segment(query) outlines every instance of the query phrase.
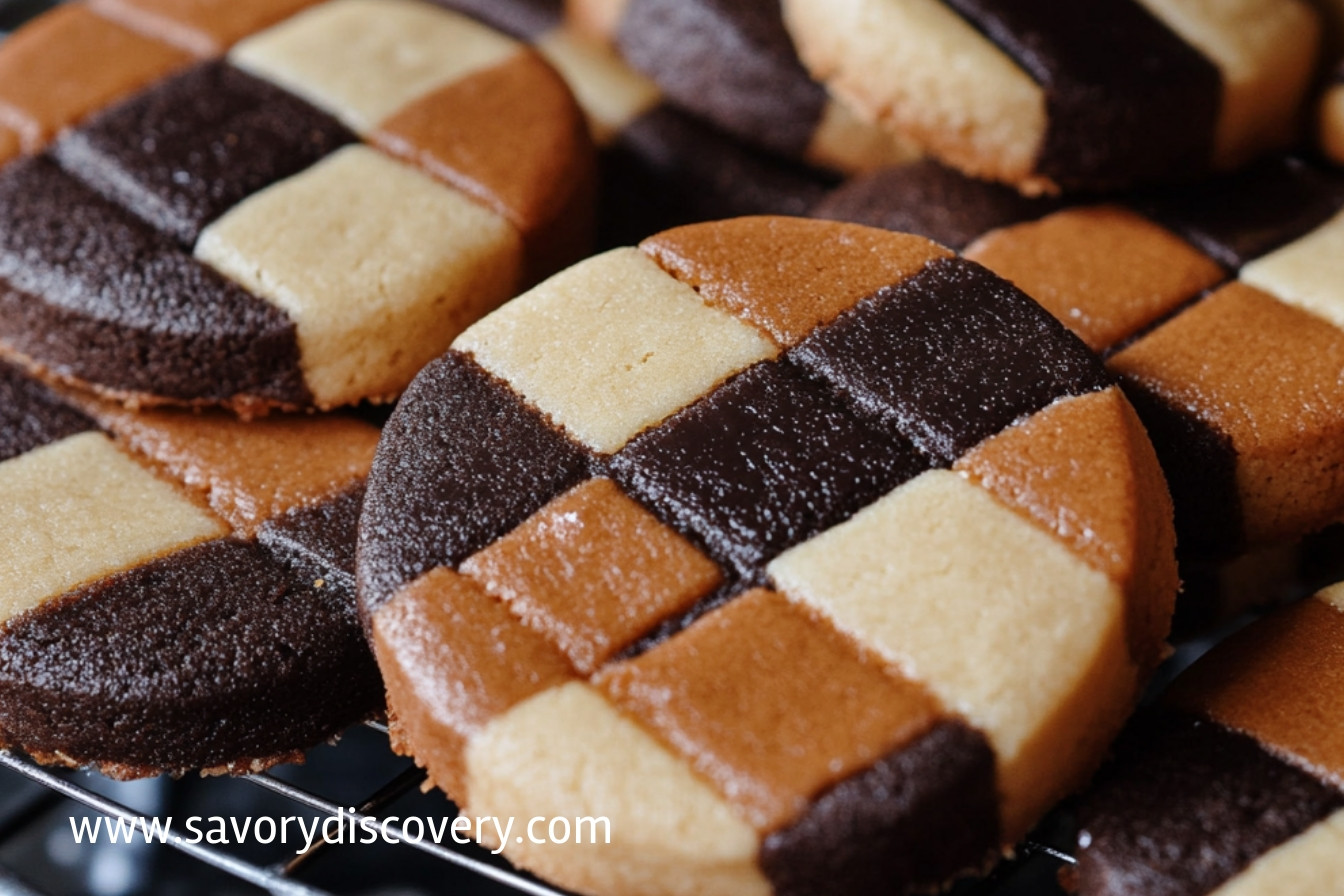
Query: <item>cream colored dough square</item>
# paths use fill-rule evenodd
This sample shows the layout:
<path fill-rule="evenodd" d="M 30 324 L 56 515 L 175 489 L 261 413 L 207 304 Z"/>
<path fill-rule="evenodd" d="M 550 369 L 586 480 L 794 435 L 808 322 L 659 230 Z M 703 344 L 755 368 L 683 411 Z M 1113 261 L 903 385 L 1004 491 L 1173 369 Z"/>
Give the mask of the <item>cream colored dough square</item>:
<path fill-rule="evenodd" d="M 500 62 L 521 49 L 517 42 L 465 17 L 417 0 L 332 0 L 308 10 L 238 44 L 228 56 L 231 62 L 304 98 L 327 111 L 361 134 L 370 133 L 377 125 L 417 99 L 460 78 Z"/>
<path fill-rule="evenodd" d="M 956 473 L 937 469 L 911 480 L 846 522 L 779 556 L 767 570 L 787 596 L 814 606 L 845 630 L 886 657 L 986 734 L 997 753 L 1008 839 L 1026 833 L 1016 827 L 1045 809 L 1060 794 L 1060 780 L 1078 784 L 1095 743 L 1077 752 L 1078 732 L 1108 731 L 1117 728 L 1136 675 L 1126 651 L 1122 595 L 1116 586 L 1053 537 Z"/>
<path fill-rule="evenodd" d="M 1338 892 L 1344 876 L 1344 812 L 1338 812 L 1256 859 L 1243 871 L 1213 891 L 1209 896 L 1279 896 L 1283 894 L 1328 894 Z"/>
<path fill-rule="evenodd" d="M 1242 269 L 1240 279 L 1288 303 L 1327 320 L 1344 329 L 1344 213 L 1340 213 L 1309 234 L 1249 264 Z"/>
<path fill-rule="evenodd" d="M 159 479 L 120 450 L 105 434 L 87 431 L 0 463 L 0 553 L 0 623 L 83 584 L 201 541 L 227 534 L 227 527 L 169 483 Z"/>
<path fill-rule="evenodd" d="M 454 347 L 474 355 L 479 364 L 505 381 L 582 443 L 599 452 L 614 453 L 640 432 L 689 404 L 727 377 L 778 351 L 765 336 L 725 312 L 708 307 L 694 290 L 674 279 L 636 248 L 620 248 L 605 253 L 556 275 L 474 325 L 458 339 Z"/>
<path fill-rule="evenodd" d="M 516 288 L 521 252 L 520 235 L 502 217 L 415 169 L 367 147 L 351 145 L 307 170 L 249 198 L 204 231 L 196 247 L 197 257 L 285 311 L 296 324 L 303 374 L 318 406 L 329 407 L 355 402 L 363 396 L 390 397 L 403 389 L 418 370 L 443 351 L 465 327 L 509 297 Z"/>
<path fill-rule="evenodd" d="M 464 815 L 527 819 L 537 816 L 574 818 L 604 816 L 609 820 L 611 843 L 533 845 L 520 830 L 524 843 L 506 843 L 506 856 L 562 885 L 582 892 L 637 893 L 650 896 L 764 896 L 772 891 L 755 865 L 759 843 L 756 833 L 692 770 L 586 684 L 574 682 L 540 693 L 487 724 L 470 742 L 467 752 L 468 784 Z"/>
<path fill-rule="evenodd" d="M 566 29 L 555 29 L 537 42 L 536 47 L 563 76 L 587 118 L 594 141 L 600 146 L 608 145 L 617 134 L 641 115 L 659 104 L 662 95 L 654 83 L 627 65 L 612 49 Z"/>

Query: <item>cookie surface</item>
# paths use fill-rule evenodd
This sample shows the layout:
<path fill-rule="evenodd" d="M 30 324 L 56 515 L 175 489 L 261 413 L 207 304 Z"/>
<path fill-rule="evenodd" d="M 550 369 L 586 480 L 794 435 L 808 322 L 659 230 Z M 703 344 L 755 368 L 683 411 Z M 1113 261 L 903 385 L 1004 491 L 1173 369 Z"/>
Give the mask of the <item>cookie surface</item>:
<path fill-rule="evenodd" d="M 133 777 L 198 769 L 244 773 L 287 761 L 379 709 L 379 679 L 356 619 L 353 586 L 355 524 L 379 430 L 349 417 L 273 419 L 246 425 L 221 414 L 133 413 L 89 399 L 63 399 L 9 365 L 0 365 L 0 511 L 7 537 L 0 551 L 0 747 L 21 749 L 43 762 L 94 766 L 116 777 Z"/>
<path fill-rule="evenodd" d="M 1344 279 L 1333 260 L 1344 220 L 1344 180 L 1291 157 L 1265 160 L 1240 173 L 1180 191 L 1160 191 L 1126 204 L 1079 205 L 1061 209 L 1045 201 L 1011 200 L 999 188 L 944 169 L 931 175 L 929 164 L 885 172 L 848 185 L 818 209 L 821 214 L 875 222 L 890 214 L 906 229 L 965 245 L 966 255 L 1015 283 L 1105 357 L 1143 418 L 1171 482 L 1182 549 L 1191 559 L 1222 560 L 1254 547 L 1298 539 L 1344 517 L 1344 395 L 1338 373 L 1344 361 Z M 936 200 L 913 205 L 912 195 Z"/>
<path fill-rule="evenodd" d="M 0 47 L 0 117 L 27 153 L 46 151 L 0 168 L 0 349 L 34 369 L 136 403 L 226 404 L 245 411 L 389 400 L 464 327 L 520 288 L 583 254 L 591 241 L 594 163 L 581 113 L 560 76 L 527 46 L 457 14 L 418 0 L 218 3 L 111 0 L 67 7 L 33 22 Z M 92 51 L 107 59 L 103 88 L 80 76 L 80 62 Z M 29 54 L 39 54 L 52 77 L 36 84 L 24 72 Z"/>
<path fill-rule="evenodd" d="M 924 239 L 853 226 L 786 218 L 747 218 L 675 229 L 561 272 L 473 326 L 418 377 L 388 424 L 372 471 L 358 549 L 361 609 L 387 684 L 395 738 L 467 812 L 607 814 L 614 841 L 598 847 L 504 847 L 513 861 L 584 893 L 875 893 L 935 884 L 982 865 L 1088 774 L 1159 654 L 1175 589 L 1169 508 L 1155 460 L 1132 411 L 1084 346 L 1008 283 Z"/>
<path fill-rule="evenodd" d="M 673 105 L 658 84 L 633 68 L 608 45 L 609 29 L 584 29 L 565 18 L 564 0 L 436 0 L 439 4 L 471 16 L 529 42 L 562 73 L 584 111 L 599 152 L 599 247 L 625 246 L 664 229 L 697 221 L 760 214 L 802 215 L 836 184 L 836 176 L 756 149 Z"/>
<path fill-rule="evenodd" d="M 1083 896 L 1134 894 L 1248 896 L 1288 892 L 1334 892 L 1344 871 L 1344 741 L 1339 723 L 1344 704 L 1344 586 L 1336 586 L 1245 628 L 1177 679 L 1162 708 L 1133 733 L 1084 806 L 1079 865 Z"/>
<path fill-rule="evenodd" d="M 566 11 L 586 31 L 614 44 L 631 65 L 652 79 L 674 105 L 748 144 L 786 158 L 844 172 L 854 172 L 910 160 L 916 151 L 879 127 L 861 119 L 831 96 L 804 69 L 785 27 L 778 0 L 753 0 L 747 3 L 724 0 L 571 0 Z"/>
<path fill-rule="evenodd" d="M 1317 57 L 1320 26 L 1313 9 L 1297 0 L 1236 0 L 1208 3 L 1185 0 L 1109 0 L 1105 4 L 1068 5 L 1040 2 L 1003 5 L 967 0 L 783 0 L 785 16 L 799 51 L 814 75 L 860 112 L 885 124 L 933 156 L 972 175 L 1006 182 L 1032 193 L 1062 189 L 1107 189 L 1158 181 L 1169 181 L 1236 167 L 1290 141 Z"/>

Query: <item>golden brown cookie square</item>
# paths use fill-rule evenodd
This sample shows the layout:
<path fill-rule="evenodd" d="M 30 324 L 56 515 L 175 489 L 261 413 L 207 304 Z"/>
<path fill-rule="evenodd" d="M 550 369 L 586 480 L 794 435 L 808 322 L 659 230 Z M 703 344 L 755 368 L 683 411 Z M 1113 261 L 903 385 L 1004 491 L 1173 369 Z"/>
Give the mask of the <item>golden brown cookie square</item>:
<path fill-rule="evenodd" d="M 988 234 L 967 248 L 965 255 L 1019 286 L 1097 351 L 1117 344 L 1224 278 L 1221 267 L 1171 232 L 1118 205 L 1062 210 L 1039 221 L 1019 224 Z"/>
<path fill-rule="evenodd" d="M 716 565 L 697 551 L 686 539 L 657 520 L 609 479 L 592 479 L 555 499 L 516 530 L 465 561 L 460 570 L 506 601 L 511 611 L 558 646 L 582 673 L 589 674 L 667 617 L 686 610 L 720 583 L 722 577 Z"/>
<path fill-rule="evenodd" d="M 1332 522 L 1319 508 L 1339 506 L 1344 499 L 1344 421 L 1344 332 L 1322 319 L 1284 303 L 1244 283 L 1231 283 L 1116 355 L 1109 366 L 1133 387 L 1192 417 L 1229 441 L 1236 456 L 1236 478 L 1246 539 L 1253 543 L 1264 540 L 1263 532 L 1310 531 Z M 1281 474 L 1289 463 L 1298 472 L 1290 478 Z"/>
<path fill-rule="evenodd" d="M 1143 669 L 1156 668 L 1170 623 L 1171 600 L 1155 601 L 1152 596 L 1176 594 L 1176 567 L 1170 561 L 1175 548 L 1168 523 L 1173 513 L 1151 444 L 1138 417 L 1116 386 L 1100 392 L 1063 399 L 981 443 L 952 465 L 1010 507 L 1056 535 L 1088 563 L 1122 586 L 1129 595 L 1129 639 L 1133 660 Z M 1079 439 L 1093 446 L 1094 460 L 1084 461 L 1075 455 Z M 1112 475 L 1098 476 L 1098 469 L 1118 471 Z"/>
<path fill-rule="evenodd" d="M 415 164 L 500 213 L 522 233 L 532 255 L 533 276 L 548 273 L 585 253 L 593 212 L 589 202 L 596 174 L 595 160 L 586 135 L 583 116 L 563 80 L 537 53 L 516 53 L 506 61 L 460 78 L 414 101 L 378 126 L 371 138 L 380 147 Z M 512 109 L 515 114 L 500 116 L 499 109 Z M 556 183 L 568 185 L 568 189 L 556 189 Z"/>
<path fill-rule="evenodd" d="M 201 491 L 212 508 L 235 529 L 250 537 L 260 525 L 285 513 L 334 497 L 367 476 L 379 435 L 378 429 L 355 419 L 332 416 L 316 418 L 275 416 L 256 420 L 243 427 L 230 415 L 218 412 L 199 414 L 171 411 L 133 411 L 101 403 L 92 409 L 100 424 L 132 448 L 169 471 L 173 478 Z"/>
<path fill-rule="evenodd" d="M 685 632 L 640 657 L 603 673 L 597 683 L 616 703 L 676 750 L 686 755 L 697 770 L 737 803 L 758 830 L 771 831 L 796 818 L 820 791 L 927 731 L 939 714 L 938 704 L 923 688 L 892 673 L 877 658 L 803 608 L 768 590 L 755 590 L 707 616 Z"/>
<path fill-rule="evenodd" d="M 1252 736 L 1262 744 L 1344 786 L 1344 686 L 1344 612 L 1322 599 L 1311 599 L 1270 616 L 1221 645 L 1177 681 L 1169 697 L 1179 707 L 1204 715 L 1227 727 Z"/>
<path fill-rule="evenodd" d="M 433 767 L 449 779 L 434 782 L 452 794 L 461 795 L 465 770 L 462 752 L 469 737 L 486 723 L 532 695 L 575 677 L 568 661 L 540 635 L 521 624 L 498 599 L 487 593 L 478 583 L 447 568 L 437 568 L 404 588 L 373 617 L 372 642 L 390 691 L 406 700 L 389 705 L 398 738 L 414 744 L 436 743 Z M 462 631 L 491 631 L 490 640 L 461 637 Z"/>
<path fill-rule="evenodd" d="M 817 228 L 802 220 L 763 217 L 724 222 L 712 230 L 693 226 L 667 231 L 645 241 L 640 247 L 673 276 L 697 290 L 708 304 L 729 311 L 767 333 L 779 346 L 791 346 L 880 288 L 899 283 L 922 269 L 928 262 L 952 253 L 923 238 L 840 224 L 818 239 Z"/>

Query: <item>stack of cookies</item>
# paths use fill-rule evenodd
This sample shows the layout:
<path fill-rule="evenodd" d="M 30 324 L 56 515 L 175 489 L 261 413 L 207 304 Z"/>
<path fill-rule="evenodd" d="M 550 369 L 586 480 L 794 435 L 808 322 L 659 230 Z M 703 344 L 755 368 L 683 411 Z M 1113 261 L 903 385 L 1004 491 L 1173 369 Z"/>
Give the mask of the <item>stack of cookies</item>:
<path fill-rule="evenodd" d="M 355 539 L 363 487 L 388 403 L 468 325 L 526 285 L 583 256 L 593 237 L 595 158 L 582 113 L 561 77 L 530 47 L 471 19 L 416 0 L 349 0 L 320 4 L 263 0 L 238 3 L 103 2 L 60 6 L 0 44 L 0 108 L 11 157 L 0 171 L 0 338 L 5 402 L 0 473 L 4 520 L 0 742 L 44 759 L 129 776 L 193 769 L 259 771 L 382 711 L 381 685 L 354 610 Z"/>
<path fill-rule="evenodd" d="M 1188 628 L 1309 591 L 1303 556 L 1344 564 L 1322 532 L 1344 520 L 1344 223 L 1340 90 L 1324 76 L 1329 17 L 1301 0 L 1107 0 L 1086 4 L 936 0 L 84 0 L 60 5 L 0 43 L 0 521 L 0 747 L 118 777 L 264 770 L 375 716 L 454 804 L 475 817 L 606 816 L 611 843 L 490 843 L 520 867 L 584 894 L 883 894 L 933 891 L 989 870 L 1063 800 L 1086 789 L 1165 658 L 1178 607 Z M 1335 590 L 1242 632 L 1122 737 L 1121 758 L 1083 805 L 1079 872 L 1066 882 L 1085 894 L 1274 892 L 1275 880 L 1334 882 L 1343 802 L 1329 661 L 1344 649 Z"/>

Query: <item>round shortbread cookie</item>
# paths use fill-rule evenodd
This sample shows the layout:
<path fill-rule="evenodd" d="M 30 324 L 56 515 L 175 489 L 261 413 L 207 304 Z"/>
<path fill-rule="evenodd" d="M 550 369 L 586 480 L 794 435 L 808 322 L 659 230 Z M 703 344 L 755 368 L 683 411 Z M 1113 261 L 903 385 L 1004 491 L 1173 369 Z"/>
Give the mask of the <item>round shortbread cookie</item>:
<path fill-rule="evenodd" d="M 1063 207 L 1040 200 L 1012 200 L 1003 189 L 927 163 L 871 175 L 845 186 L 818 208 L 819 214 L 864 223 L 889 223 L 946 241 L 1030 294 L 1107 360 L 1151 434 L 1173 492 L 1181 551 L 1190 559 L 1221 561 L 1252 548 L 1286 542 L 1344 519 L 1344 253 L 1344 178 L 1296 159 L 1275 157 L 1238 173 L 1185 189 L 1161 191 L 1127 202 Z"/>
<path fill-rule="evenodd" d="M 1110 0 L 1066 4 L 1043 0 L 1005 5 L 978 0 L 783 0 L 786 20 L 804 61 L 816 76 L 853 107 L 883 123 L 931 155 L 970 174 L 1009 183 L 1028 193 L 1066 189 L 1108 189 L 1143 183 L 1186 179 L 1206 172 L 1234 168 L 1293 139 L 1317 57 L 1320 28 L 1317 14 L 1301 0 Z"/>
<path fill-rule="evenodd" d="M 394 737 L 469 814 L 608 816 L 611 845 L 503 845 L 514 862 L 584 893 L 893 893 L 980 868 L 1090 773 L 1160 655 L 1176 587 L 1169 500 L 1151 449 L 1133 412 L 1089 351 L 1033 301 L 989 272 L 922 238 L 827 222 L 761 217 L 689 226 L 592 258 L 554 277 L 475 324 L 417 378 L 388 422 L 371 474 L 357 553 L 361 611 L 387 684 Z"/>
<path fill-rule="evenodd" d="M 1126 736 L 1115 758 L 1083 805 L 1078 870 L 1082 896 L 1205 896 L 1268 896 L 1291 893 L 1337 893 L 1344 876 L 1344 634 L 1344 585 L 1339 585 L 1251 625 L 1216 648 L 1177 680 L 1161 706 Z"/>
<path fill-rule="evenodd" d="M 842 172 L 863 171 L 912 159 L 918 152 L 886 130 L 859 117 L 833 98 L 804 69 L 785 27 L 778 0 L 595 0 L 568 0 L 567 11 L 580 30 L 614 44 L 628 62 L 655 82 L 674 105 L 751 145 L 783 157 Z"/>
<path fill-rule="evenodd" d="M 0 748 L 20 748 L 42 762 L 92 766 L 123 779 L 193 769 L 247 774 L 293 758 L 380 710 L 380 682 L 355 612 L 353 573 L 356 520 L 379 429 L 346 417 L 279 418 L 245 424 L 225 414 L 160 411 L 137 414 L 87 398 L 62 398 L 12 367 L 0 364 L 0 626 Z"/>
<path fill-rule="evenodd" d="M 560 75 L 530 47 L 454 12 L 417 0 L 241 0 L 229 3 L 99 0 L 61 8 L 28 24 L 0 48 L 0 152 L 15 144 L 30 155 L 0 168 L 0 350 L 44 375 L 88 386 L 130 403 L 217 404 L 248 412 L 390 400 L 465 327 L 523 287 L 582 256 L 591 246 L 596 167 L 583 116 Z M 89 76 L 88 58 L 99 58 L 97 78 Z"/>

